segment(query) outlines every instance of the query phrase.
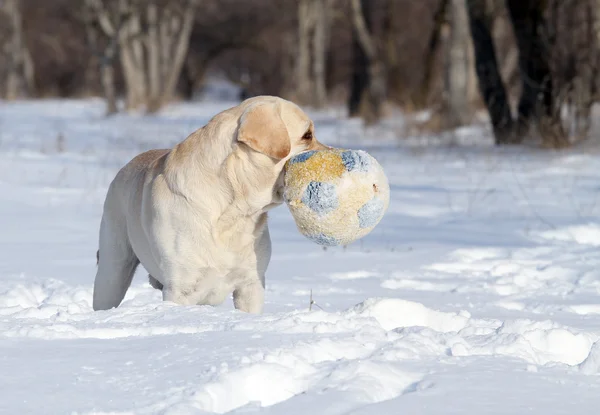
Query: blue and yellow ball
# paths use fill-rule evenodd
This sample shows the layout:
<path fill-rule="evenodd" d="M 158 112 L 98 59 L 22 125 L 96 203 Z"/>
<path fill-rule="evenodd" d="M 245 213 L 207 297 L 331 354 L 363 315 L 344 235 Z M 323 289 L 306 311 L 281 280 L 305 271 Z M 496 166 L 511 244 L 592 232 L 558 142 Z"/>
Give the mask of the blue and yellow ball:
<path fill-rule="evenodd" d="M 299 231 L 309 239 L 318 244 L 326 246 L 346 245 L 366 235 L 374 229 L 383 217 L 389 205 L 390 191 L 388 181 L 382 168 L 375 158 L 362 150 L 329 149 L 303 152 L 293 157 L 286 163 L 284 179 L 284 199 L 290 210 Z"/>

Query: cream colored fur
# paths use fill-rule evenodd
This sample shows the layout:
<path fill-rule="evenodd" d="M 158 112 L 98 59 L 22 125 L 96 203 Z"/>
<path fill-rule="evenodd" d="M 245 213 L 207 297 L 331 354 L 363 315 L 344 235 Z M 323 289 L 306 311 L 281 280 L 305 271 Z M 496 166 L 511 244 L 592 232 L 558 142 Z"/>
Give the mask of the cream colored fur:
<path fill-rule="evenodd" d="M 120 170 L 109 187 L 101 220 L 97 272 L 94 284 L 93 305 L 94 310 L 106 310 L 119 305 L 131 283 L 134 272 L 140 262 L 150 274 L 150 282 L 155 288 L 162 289 L 163 300 L 183 304 L 220 304 L 232 292 L 236 309 L 259 314 L 263 309 L 265 274 L 271 255 L 271 245 L 267 223 L 267 211 L 282 203 L 283 167 L 288 158 L 304 150 L 326 148 L 313 137 L 313 123 L 301 109 L 291 102 L 276 97 L 260 96 L 246 100 L 237 106 L 221 112 L 171 150 L 152 150 L 138 155 Z"/>

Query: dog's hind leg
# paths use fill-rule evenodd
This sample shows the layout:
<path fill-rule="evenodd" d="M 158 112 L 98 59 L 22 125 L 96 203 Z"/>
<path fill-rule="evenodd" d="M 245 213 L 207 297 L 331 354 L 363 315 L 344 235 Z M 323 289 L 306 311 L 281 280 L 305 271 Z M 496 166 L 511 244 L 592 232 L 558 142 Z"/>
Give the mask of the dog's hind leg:
<path fill-rule="evenodd" d="M 154 288 L 158 290 L 163 290 L 163 284 L 154 278 L 152 275 L 148 274 L 149 284 Z"/>
<path fill-rule="evenodd" d="M 118 306 L 124 298 L 126 292 L 130 285 L 139 262 L 128 240 L 126 227 L 119 224 L 109 218 L 105 214 L 102 219 L 100 230 L 100 244 L 98 258 L 98 267 L 94 283 L 93 298 L 93 310 L 106 310 Z"/>

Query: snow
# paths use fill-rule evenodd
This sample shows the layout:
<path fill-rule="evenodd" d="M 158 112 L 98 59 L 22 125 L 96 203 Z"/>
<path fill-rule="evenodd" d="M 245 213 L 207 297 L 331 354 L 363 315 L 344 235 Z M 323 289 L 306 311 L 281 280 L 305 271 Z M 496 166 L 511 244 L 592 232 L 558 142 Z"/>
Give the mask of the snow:
<path fill-rule="evenodd" d="M 390 181 L 391 201 L 387 215 L 370 234 L 350 246 L 324 249 L 301 236 L 284 204 L 270 215 L 273 256 L 267 275 L 265 313 L 255 316 L 235 311 L 230 300 L 219 306 L 179 306 L 161 301 L 160 293 L 149 286 L 144 269 L 140 268 L 122 305 L 115 310 L 92 312 L 91 301 L 101 209 L 108 184 L 122 164 L 143 149 L 170 147 L 233 102 L 211 101 L 173 105 L 157 116 L 125 115 L 104 119 L 102 101 L 94 100 L 46 100 L 0 104 L 0 396 L 0 413 L 103 414 L 208 414 L 212 413 L 335 414 L 593 414 L 600 403 L 600 169 L 600 153 L 595 149 L 546 152 L 524 147 L 497 149 L 490 146 L 489 131 L 476 125 L 458 130 L 452 137 L 442 136 L 396 138 L 405 121 L 400 117 L 365 131 L 357 120 L 345 120 L 336 109 L 312 113 L 318 139 L 326 144 L 368 151 L 382 164 Z"/>

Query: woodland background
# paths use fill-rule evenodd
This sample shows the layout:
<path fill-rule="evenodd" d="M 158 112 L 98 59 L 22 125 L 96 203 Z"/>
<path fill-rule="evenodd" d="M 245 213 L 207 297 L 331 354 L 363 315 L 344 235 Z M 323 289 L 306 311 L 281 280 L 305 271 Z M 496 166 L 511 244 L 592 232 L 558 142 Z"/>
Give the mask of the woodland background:
<path fill-rule="evenodd" d="M 521 144 L 535 136 L 543 147 L 562 148 L 571 146 L 593 136 L 593 106 L 599 100 L 600 38 L 600 0 L 51 0 L 0 0 L 0 96 L 4 100 L 52 97 L 78 97 L 101 96 L 106 99 L 107 115 L 129 111 L 156 112 L 173 100 L 193 100 L 212 75 L 223 77 L 241 87 L 240 99 L 259 94 L 278 95 L 312 108 L 344 106 L 351 117 L 362 117 L 367 125 L 374 124 L 396 107 L 407 113 L 428 110 L 424 128 L 447 130 L 471 123 L 477 110 L 488 114 L 496 144 Z"/>

